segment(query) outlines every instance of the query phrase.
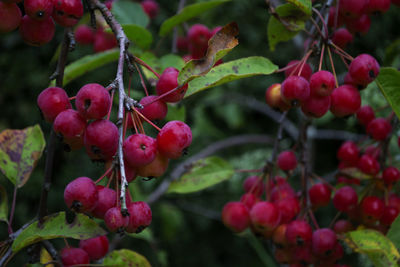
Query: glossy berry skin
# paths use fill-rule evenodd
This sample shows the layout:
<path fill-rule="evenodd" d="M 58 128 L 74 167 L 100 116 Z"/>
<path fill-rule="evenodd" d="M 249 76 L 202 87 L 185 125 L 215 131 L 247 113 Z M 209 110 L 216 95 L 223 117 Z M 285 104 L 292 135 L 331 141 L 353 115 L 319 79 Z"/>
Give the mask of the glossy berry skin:
<path fill-rule="evenodd" d="M 107 237 L 105 236 L 99 236 L 97 237 L 84 240 L 80 240 L 79 245 L 81 249 L 85 250 L 89 257 L 92 261 L 98 260 L 102 258 L 107 254 L 109 246 L 109 242 Z"/>
<path fill-rule="evenodd" d="M 293 245 L 301 246 L 310 244 L 312 239 L 312 229 L 310 225 L 305 221 L 301 220 L 294 220 L 287 225 L 286 232 L 286 237 L 288 244 Z"/>
<path fill-rule="evenodd" d="M 63 111 L 71 108 L 71 104 L 68 97 L 67 93 L 61 88 L 57 87 L 49 87 L 42 91 L 39 95 L 37 99 L 37 103 L 42 113 L 45 120 L 52 123 L 59 113 Z"/>
<path fill-rule="evenodd" d="M 169 67 L 164 70 L 159 79 L 156 85 L 156 91 L 158 96 L 160 96 L 168 92 L 169 92 L 178 87 L 178 82 L 177 77 L 178 79 L 179 71 L 173 67 Z M 169 103 L 175 103 L 180 101 L 184 96 L 188 87 L 187 83 L 186 85 L 182 86 L 179 90 L 173 92 L 163 97 L 162 100 Z"/>
<path fill-rule="evenodd" d="M 361 97 L 358 90 L 354 86 L 348 85 L 342 85 L 335 89 L 334 90 L 331 95 L 331 104 L 330 111 L 337 117 L 343 117 L 351 115 L 357 112 L 361 105 Z"/>
<path fill-rule="evenodd" d="M 34 46 L 40 46 L 45 44 L 51 41 L 54 35 L 55 31 L 55 25 L 51 17 L 49 17 L 46 19 L 38 21 L 30 18 L 29 16 L 25 15 L 22 19 L 19 28 L 19 32 L 23 40 L 28 44 Z"/>
<path fill-rule="evenodd" d="M 368 2 L 367 0 L 356 0 L 352 1 L 344 0 L 340 0 L 339 3 L 339 7 L 340 7 L 339 11 L 342 16 L 349 18 L 357 18 L 364 14 L 365 13 Z"/>
<path fill-rule="evenodd" d="M 315 230 L 312 235 L 312 252 L 316 255 L 320 255 L 324 257 L 331 255 L 337 242 L 337 238 L 335 232 L 332 230 L 328 228 L 321 228 L 316 230 Z"/>
<path fill-rule="evenodd" d="M 333 43 L 343 49 L 345 49 L 348 44 L 353 42 L 353 35 L 345 28 L 341 28 L 339 29 L 338 29 L 333 33 L 332 40 Z"/>
<path fill-rule="evenodd" d="M 108 92 L 102 85 L 95 83 L 90 83 L 92 84 L 87 84 L 82 87 L 78 92 L 76 96 L 76 106 L 78 111 L 81 115 L 87 119 L 100 119 L 107 115 L 109 109 L 111 104 L 111 100 L 110 96 Z"/>
<path fill-rule="evenodd" d="M 92 211 L 96 207 L 98 200 L 98 192 L 95 185 L 94 181 L 87 177 L 78 177 L 67 185 L 64 191 L 64 200 L 67 206 L 77 212 L 81 212 L 83 213 Z"/>
<path fill-rule="evenodd" d="M 286 197 L 278 200 L 274 202 L 275 205 L 279 211 L 281 215 L 281 218 L 280 223 L 288 223 L 291 221 L 299 214 L 300 210 L 300 205 L 299 201 L 296 197 L 292 196 L 288 196 Z"/>
<path fill-rule="evenodd" d="M 153 95 L 149 95 L 142 98 L 139 103 L 143 105 L 143 109 L 139 109 L 137 110 L 143 114 L 147 119 L 152 121 L 155 120 L 162 120 L 166 117 L 168 110 L 167 104 L 164 102 L 160 100 L 156 100 L 158 96 Z"/>
<path fill-rule="evenodd" d="M 247 193 L 243 195 L 242 195 L 240 199 L 240 202 L 244 204 L 250 211 L 251 209 L 256 203 L 260 201 L 260 199 L 258 197 L 251 193 Z"/>
<path fill-rule="evenodd" d="M 281 90 L 282 98 L 286 103 L 292 106 L 298 106 L 303 102 L 307 100 L 307 99 L 310 95 L 310 90 L 309 83 L 306 79 L 301 76 L 291 76 L 287 78 L 286 78 L 282 84 Z"/>
<path fill-rule="evenodd" d="M 100 160 L 105 161 L 112 158 L 115 154 L 117 150 L 118 144 L 118 129 L 115 124 L 108 120 L 96 120 L 88 125 L 85 131 L 84 136 L 84 143 L 86 151 L 91 159 L 96 160 Z"/>
<path fill-rule="evenodd" d="M 142 134 L 133 134 L 126 139 L 123 144 L 123 150 L 124 156 L 126 163 L 132 167 L 136 167 L 143 166 L 150 163 L 155 159 L 157 151 L 157 141 L 153 138 L 149 136 Z"/>
<path fill-rule="evenodd" d="M 331 189 L 327 184 L 323 183 L 317 183 L 319 184 L 314 184 L 309 190 L 309 197 L 310 201 L 313 206 L 314 207 L 318 207 L 325 206 L 329 204 L 331 198 L 331 194 L 332 190 Z"/>
<path fill-rule="evenodd" d="M 24 9 L 27 15 L 31 18 L 37 20 L 42 20 L 46 19 L 51 16 L 51 15 L 53 11 L 53 1 L 51 0 L 24 0 Z"/>
<path fill-rule="evenodd" d="M 383 215 L 385 207 L 385 205 L 383 201 L 379 198 L 375 196 L 368 196 L 363 199 L 361 203 L 361 207 L 362 215 L 369 220 L 375 221 L 380 219 Z"/>
<path fill-rule="evenodd" d="M 356 83 L 361 84 L 365 86 L 372 82 L 378 75 L 380 71 L 380 67 L 378 61 L 377 63 L 376 59 L 371 56 L 367 54 L 362 54 L 353 59 L 349 67 L 349 72 L 352 78 Z"/>
<path fill-rule="evenodd" d="M 116 47 L 117 45 L 117 41 L 113 33 L 105 32 L 101 29 L 98 29 L 95 34 L 94 37 L 93 50 L 97 53 L 109 50 Z"/>
<path fill-rule="evenodd" d="M 117 200 L 117 194 L 115 190 L 106 187 L 101 185 L 96 185 L 96 189 L 98 193 L 98 203 L 95 208 L 91 211 L 91 215 L 92 215 L 97 218 L 102 219 L 103 219 L 105 214 L 108 210 L 109 209 L 116 206 Z"/>
<path fill-rule="evenodd" d="M 76 111 L 72 109 L 67 109 L 58 114 L 58 115 L 55 119 L 53 124 L 53 128 L 56 134 L 61 137 L 63 142 L 68 145 L 70 149 L 80 149 L 83 145 L 83 136 L 86 125 L 86 120 Z"/>
<path fill-rule="evenodd" d="M 83 5 L 81 0 L 54 0 L 54 8 L 53 17 L 56 22 L 60 25 L 64 27 L 71 27 L 77 24 L 80 19 L 83 15 Z"/>
<path fill-rule="evenodd" d="M 330 95 L 325 96 L 311 95 L 310 97 L 301 104 L 301 109 L 304 114 L 310 117 L 315 118 L 319 118 L 326 114 L 329 110 L 331 101 L 331 99 Z"/>
<path fill-rule="evenodd" d="M 253 228 L 256 232 L 265 236 L 272 234 L 272 231 L 279 225 L 280 221 L 280 212 L 273 202 L 261 201 L 254 205 L 250 211 L 250 217 L 251 223 Z"/>
<path fill-rule="evenodd" d="M 75 38 L 76 42 L 80 44 L 85 45 L 93 44 L 94 42 L 94 40 L 95 34 L 93 30 L 90 26 L 84 24 L 80 24 L 82 25 L 77 26 L 75 30 Z"/>
<path fill-rule="evenodd" d="M 19 8 L 16 3 L 6 3 L 2 1 L 0 1 L 0 33 L 7 33 L 12 31 L 16 29 L 20 24 L 22 16 L 21 10 Z"/>
<path fill-rule="evenodd" d="M 169 161 L 169 159 L 164 156 L 157 151 L 156 156 L 154 160 L 148 164 L 141 166 L 137 168 L 137 175 L 144 177 L 146 177 L 153 178 L 162 176 L 166 171 L 168 167 Z"/>
<path fill-rule="evenodd" d="M 380 219 L 380 223 L 384 225 L 390 226 L 397 217 L 399 215 L 399 211 L 397 208 L 388 206 L 385 206 L 384 212 L 381 218 Z"/>
<path fill-rule="evenodd" d="M 277 164 L 280 169 L 286 171 L 294 170 L 296 168 L 297 164 L 297 159 L 295 153 L 291 150 L 285 150 L 287 151 L 283 151 L 278 155 L 277 160 Z"/>
<path fill-rule="evenodd" d="M 326 96 L 330 95 L 336 86 L 335 78 L 331 72 L 323 70 L 316 72 L 310 77 L 309 87 L 310 85 L 310 91 L 311 95 Z"/>
<path fill-rule="evenodd" d="M 152 19 L 156 17 L 158 15 L 159 11 L 159 6 L 157 2 L 153 0 L 145 0 L 141 2 L 141 5 L 146 14 Z"/>
<path fill-rule="evenodd" d="M 264 190 L 264 184 L 262 178 L 258 176 L 249 176 L 244 180 L 243 185 L 244 192 L 253 194 L 258 197 L 259 197 L 263 194 Z"/>
<path fill-rule="evenodd" d="M 276 202 L 283 199 L 294 197 L 296 197 L 296 194 L 292 187 L 288 184 L 284 185 L 276 186 L 271 190 L 270 197 L 270 198 L 272 202 Z"/>
<path fill-rule="evenodd" d="M 210 31 L 205 25 L 201 24 L 194 24 L 189 30 L 187 36 L 188 36 L 189 46 L 189 50 L 193 58 L 196 59 L 202 58 L 205 54 L 207 50 L 208 46 L 208 42 L 211 37 L 212 37 L 212 33 Z"/>
<path fill-rule="evenodd" d="M 152 218 L 152 214 L 151 209 L 147 203 L 142 201 L 137 201 L 139 202 L 133 202 L 128 205 L 128 211 L 130 215 L 129 220 L 128 226 L 126 227 L 126 231 L 130 233 L 139 233 L 142 231 L 151 224 Z"/>
<path fill-rule="evenodd" d="M 345 212 L 349 211 L 355 207 L 357 206 L 358 198 L 356 191 L 351 187 L 349 186 L 344 186 L 336 191 L 333 198 L 333 203 L 336 209 L 340 211 Z"/>
<path fill-rule="evenodd" d="M 180 157 L 182 153 L 182 151 L 190 145 L 192 141 L 192 134 L 189 126 L 184 123 L 180 121 L 171 121 L 164 125 L 164 126 L 158 134 L 157 137 L 157 146 L 160 153 L 168 158 L 172 159 L 176 159 Z"/>
<path fill-rule="evenodd" d="M 361 171 L 366 174 L 370 175 L 374 175 L 378 174 L 380 169 L 380 165 L 376 158 L 370 155 L 364 154 L 359 160 L 358 165 L 357 165 L 360 170 Z"/>
<path fill-rule="evenodd" d="M 247 228 L 250 226 L 250 217 L 248 209 L 243 203 L 239 202 L 229 202 L 224 205 L 222 212 L 222 221 L 225 226 L 231 230 L 237 233 L 242 232 Z"/>
<path fill-rule="evenodd" d="M 129 221 L 130 217 L 128 216 L 123 216 L 121 213 L 120 207 L 113 207 L 108 210 L 107 211 L 104 216 L 104 221 L 109 231 L 114 232 L 120 232 L 128 226 Z"/>
<path fill-rule="evenodd" d="M 78 265 L 85 264 L 89 264 L 90 260 L 89 256 L 86 251 L 80 248 L 66 247 L 65 248 L 61 250 L 60 255 L 61 260 L 64 267 L 68 267 Z"/>
<path fill-rule="evenodd" d="M 359 149 L 357 145 L 354 142 L 350 141 L 345 141 L 340 147 L 337 153 L 337 157 L 340 161 L 344 162 L 348 165 L 350 166 L 354 166 L 358 163 L 359 159 Z"/>
<path fill-rule="evenodd" d="M 392 130 L 392 127 L 388 120 L 384 118 L 375 118 L 368 123 L 367 128 L 367 133 L 375 140 L 380 141 L 386 139 L 389 135 Z"/>
<path fill-rule="evenodd" d="M 292 66 L 285 70 L 285 76 L 286 78 L 290 76 L 297 76 L 301 66 L 301 61 L 297 60 L 293 60 L 289 62 L 286 67 L 290 66 Z M 312 74 L 312 70 L 309 64 L 307 63 L 305 63 L 301 72 L 300 75 L 308 81 L 310 78 Z"/>
<path fill-rule="evenodd" d="M 375 118 L 375 113 L 371 106 L 367 105 L 363 106 L 357 111 L 356 116 L 359 122 L 366 127 L 367 127 L 370 122 Z"/>
<path fill-rule="evenodd" d="M 281 96 L 281 84 L 279 83 L 275 83 L 268 87 L 265 94 L 265 100 L 268 105 L 272 108 L 274 109 L 278 109 L 281 111 L 285 111 L 290 109 L 290 105 L 284 102 Z"/>
<path fill-rule="evenodd" d="M 384 170 L 382 174 L 382 178 L 384 181 L 386 185 L 390 185 L 400 180 L 400 172 L 397 168 L 393 166 L 389 166 Z"/>
<path fill-rule="evenodd" d="M 350 221 L 342 219 L 343 220 L 340 220 L 336 221 L 333 227 L 333 231 L 334 230 L 336 234 L 341 234 L 345 233 L 354 229 L 354 227 Z"/>

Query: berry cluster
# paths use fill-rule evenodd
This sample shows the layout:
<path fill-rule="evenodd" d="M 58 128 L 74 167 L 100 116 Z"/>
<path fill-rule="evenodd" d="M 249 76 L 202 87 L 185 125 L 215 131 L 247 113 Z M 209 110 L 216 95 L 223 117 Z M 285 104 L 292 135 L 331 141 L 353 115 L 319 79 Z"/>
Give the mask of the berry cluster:
<path fill-rule="evenodd" d="M 23 17 L 21 11 L 17 4 L 20 0 L 13 0 L 9 1 L 0 1 L 0 33 L 5 33 L 13 31 L 19 27 L 19 32 L 24 41 L 29 45 L 40 46 L 47 43 L 52 40 L 55 32 L 55 22 L 63 27 L 71 27 L 75 25 L 83 15 L 83 5 L 81 0 L 24 0 L 23 6 L 25 14 Z"/>

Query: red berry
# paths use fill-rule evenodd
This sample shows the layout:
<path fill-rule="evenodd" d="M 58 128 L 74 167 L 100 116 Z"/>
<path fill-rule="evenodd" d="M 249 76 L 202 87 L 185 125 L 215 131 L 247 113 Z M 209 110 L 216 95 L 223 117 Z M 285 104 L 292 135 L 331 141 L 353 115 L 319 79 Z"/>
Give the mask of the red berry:
<path fill-rule="evenodd" d="M 95 83 L 90 83 L 92 84 L 87 84 L 81 88 L 78 92 L 76 96 L 76 106 L 78 111 L 81 115 L 87 119 L 100 119 L 104 117 L 108 112 L 111 104 L 111 100 L 110 96 L 108 92 L 102 85 Z"/>
<path fill-rule="evenodd" d="M 86 151 L 91 159 L 96 160 L 100 160 L 105 161 L 112 158 L 115 154 L 117 150 L 118 144 L 118 138 L 119 134 L 118 129 L 115 124 L 108 120 L 96 120 L 88 125 L 85 131 L 84 136 L 84 143 Z"/>
<path fill-rule="evenodd" d="M 332 230 L 328 228 L 321 228 L 313 232 L 312 237 L 312 252 L 316 255 L 318 255 L 324 257 L 331 256 L 333 252 L 335 246 L 337 242 L 337 238 L 335 232 Z"/>
<path fill-rule="evenodd" d="M 84 45 L 93 44 L 94 42 L 94 40 L 95 34 L 93 30 L 90 26 L 84 24 L 80 24 L 75 30 L 75 39 L 77 43 Z"/>
<path fill-rule="evenodd" d="M 97 237 L 84 240 L 80 240 L 79 247 L 84 250 L 85 250 L 89 257 L 92 261 L 98 260 L 102 258 L 107 254 L 109 246 L 109 242 L 106 236 L 99 236 Z"/>
<path fill-rule="evenodd" d="M 317 183 L 319 184 L 314 184 L 309 190 L 309 197 L 311 204 L 315 207 L 319 207 L 328 205 L 330 201 L 331 197 L 331 189 L 327 184 L 323 183 Z"/>
<path fill-rule="evenodd" d="M 352 78 L 356 83 L 361 84 L 365 86 L 372 82 L 378 75 L 380 71 L 380 67 L 378 61 L 377 63 L 376 59 L 371 56 L 367 54 L 361 54 L 356 57 L 351 63 L 349 67 L 349 72 Z"/>
<path fill-rule="evenodd" d="M 67 109 L 71 109 L 71 104 L 69 101 L 68 96 L 65 91 L 61 88 L 57 87 L 49 87 L 40 93 L 37 99 L 37 103 L 42 113 L 45 120 L 52 123 L 59 113 Z"/>
<path fill-rule="evenodd" d="M 81 0 L 54 0 L 54 8 L 53 17 L 56 22 L 60 25 L 64 27 L 70 27 L 76 25 L 77 23 L 83 15 L 83 5 Z"/>
<path fill-rule="evenodd" d="M 312 95 L 325 96 L 329 96 L 336 86 L 335 78 L 331 72 L 323 70 L 316 72 L 310 77 L 310 84 L 309 82 L 311 96 Z"/>
<path fill-rule="evenodd" d="M 121 212 L 120 207 L 113 207 L 108 210 L 107 211 L 104 216 L 104 221 L 109 231 L 113 232 L 117 231 L 118 232 L 122 232 L 128 225 L 130 218 L 130 216 L 123 216 Z"/>
<path fill-rule="evenodd" d="M 0 33 L 6 33 L 10 32 L 14 30 L 20 25 L 22 16 L 21 10 L 19 8 L 16 3 L 6 3 L 2 1 L 0 1 Z"/>
<path fill-rule="evenodd" d="M 80 149 L 83 145 L 83 135 L 85 130 L 86 124 L 86 120 L 76 111 L 72 109 L 67 109 L 58 114 L 54 121 L 53 128 L 56 134 L 61 137 L 64 143 L 67 144 L 70 149 Z"/>
<path fill-rule="evenodd" d="M 276 206 L 273 203 L 265 201 L 260 201 L 254 205 L 250 211 L 250 218 L 253 229 L 258 233 L 263 235 L 267 235 L 272 234 L 272 231 L 279 225 L 280 221 L 280 212 Z"/>
<path fill-rule="evenodd" d="M 240 199 L 240 203 L 241 202 L 250 210 L 256 203 L 260 201 L 260 199 L 255 195 L 251 193 L 247 193 L 243 195 L 242 195 Z"/>
<path fill-rule="evenodd" d="M 364 173 L 370 175 L 377 175 L 380 169 L 380 165 L 378 161 L 374 157 L 370 155 L 364 154 L 359 160 L 357 167 Z"/>
<path fill-rule="evenodd" d="M 116 206 L 117 200 L 117 195 L 116 191 L 110 188 L 102 186 L 103 185 L 98 185 L 97 184 L 96 189 L 98 193 L 98 203 L 95 208 L 91 211 L 91 214 L 95 217 L 101 219 L 103 219 L 106 212 L 111 208 Z"/>
<path fill-rule="evenodd" d="M 173 159 L 179 158 L 181 155 L 183 150 L 191 144 L 192 140 L 192 134 L 189 126 L 184 123 L 180 121 L 171 121 L 164 125 L 164 126 L 159 133 L 157 137 L 157 143 L 158 149 L 160 153 L 168 158 Z"/>
<path fill-rule="evenodd" d="M 344 186 L 336 191 L 333 198 L 333 203 L 336 209 L 340 211 L 345 212 L 349 211 L 357 205 L 358 201 L 358 197 L 356 192 L 352 187 L 348 186 Z"/>
<path fill-rule="evenodd" d="M 338 29 L 333 33 L 332 40 L 333 43 L 343 49 L 348 45 L 348 44 L 353 42 L 353 35 L 345 28 L 341 28 L 339 29 Z"/>
<path fill-rule="evenodd" d="M 126 139 L 123 144 L 123 151 L 126 162 L 132 167 L 136 167 L 143 166 L 150 163 L 155 159 L 157 151 L 157 144 L 155 139 L 149 136 L 142 134 L 133 134 Z"/>
<path fill-rule="evenodd" d="M 169 92 L 178 87 L 178 82 L 177 77 L 178 79 L 179 71 L 173 67 L 169 67 L 164 70 L 159 79 L 156 85 L 156 91 L 158 96 L 160 96 L 168 92 Z M 170 93 L 162 98 L 163 101 L 171 103 L 179 102 L 184 96 L 188 87 L 187 83 L 186 85 L 182 86 L 179 90 Z"/>
<path fill-rule="evenodd" d="M 281 84 L 277 83 L 276 83 L 267 88 L 265 95 L 265 100 L 268 105 L 272 108 L 274 109 L 278 109 L 282 111 L 290 110 L 290 106 L 283 101 L 281 94 Z"/>
<path fill-rule="evenodd" d="M 393 193 L 390 196 L 389 194 L 388 202 L 388 206 L 398 208 L 396 209 L 400 210 L 400 197 L 398 196 Z"/>
<path fill-rule="evenodd" d="M 375 118 L 375 114 L 374 111 L 371 106 L 367 105 L 363 106 L 358 110 L 356 114 L 357 118 L 361 124 L 367 127 L 369 123 L 370 122 Z"/>
<path fill-rule="evenodd" d="M 287 225 L 286 233 L 286 237 L 288 244 L 293 245 L 301 246 L 310 244 L 312 239 L 312 229 L 310 225 L 305 221 L 301 220 L 294 220 Z"/>
<path fill-rule="evenodd" d="M 128 211 L 130 215 L 129 220 L 128 226 L 126 227 L 126 231 L 130 233 L 139 233 L 142 231 L 151 224 L 152 218 L 152 214 L 151 210 L 149 206 L 146 202 L 140 201 L 136 202 L 133 202 L 128 205 Z"/>
<path fill-rule="evenodd" d="M 153 101 L 159 97 L 154 95 L 144 96 L 140 101 L 140 104 L 144 105 L 143 109 L 138 109 L 146 118 L 152 121 L 153 120 L 162 120 L 166 117 L 168 110 L 167 104 L 161 100 Z M 150 103 L 152 104 L 147 104 Z"/>
<path fill-rule="evenodd" d="M 296 194 L 292 187 L 288 184 L 284 184 L 286 185 L 275 186 L 271 191 L 271 193 L 270 198 L 272 202 L 276 202 L 279 200 L 285 199 L 288 198 L 296 197 Z"/>
<path fill-rule="evenodd" d="M 168 167 L 169 161 L 169 159 L 157 151 L 155 159 L 153 161 L 146 165 L 138 167 L 137 171 L 137 175 L 144 177 L 154 178 L 155 177 L 159 177 L 163 175 L 166 171 Z"/>
<path fill-rule="evenodd" d="M 52 15 L 53 9 L 53 1 L 51 0 L 24 0 L 24 9 L 27 15 L 31 18 L 37 20 L 42 20 L 46 19 Z"/>
<path fill-rule="evenodd" d="M 362 201 L 361 205 L 362 215 L 369 221 L 374 221 L 379 220 L 382 216 L 384 212 L 385 206 L 384 202 L 382 200 L 375 196 L 366 196 Z"/>
<path fill-rule="evenodd" d="M 384 211 L 382 216 L 380 219 L 380 223 L 384 225 L 389 226 L 392 224 L 399 214 L 399 210 L 398 209 L 394 207 L 386 206 L 384 209 Z"/>
<path fill-rule="evenodd" d="M 300 76 L 291 76 L 287 78 L 286 78 L 282 84 L 281 88 L 281 92 L 282 98 L 286 103 L 292 106 L 298 106 L 303 102 L 307 100 L 307 99 L 310 95 L 310 89 L 308 81 L 304 78 Z"/>
<path fill-rule="evenodd" d="M 193 58 L 198 59 L 203 57 L 204 56 L 208 46 L 208 42 L 212 35 L 210 31 L 205 25 L 199 24 L 196 24 L 192 25 L 187 34 L 189 42 L 189 50 L 193 57 Z"/>
<path fill-rule="evenodd" d="M 263 194 L 264 190 L 264 184 L 262 178 L 258 176 L 249 176 L 251 177 L 247 177 L 243 183 L 243 188 L 246 193 L 250 193 L 255 195 L 255 196 L 259 197 Z"/>
<path fill-rule="evenodd" d="M 277 160 L 277 164 L 280 169 L 286 171 L 294 170 L 296 168 L 297 164 L 297 160 L 296 156 L 292 150 L 285 150 L 287 151 L 283 151 L 278 155 Z"/>
<path fill-rule="evenodd" d="M 341 16 L 340 11 L 338 15 L 336 12 L 337 7 L 335 6 L 331 6 L 329 10 L 328 25 L 331 28 L 336 28 L 341 27 L 344 23 L 344 19 L 342 15 Z"/>
<path fill-rule="evenodd" d="M 355 166 L 358 163 L 359 159 L 359 151 L 358 147 L 354 142 L 350 141 L 345 141 L 340 147 L 337 153 L 337 157 L 339 160 L 344 162 L 351 166 Z"/>
<path fill-rule="evenodd" d="M 189 41 L 187 37 L 183 36 L 179 36 L 177 39 L 177 43 L 176 44 L 178 51 L 183 52 L 187 52 L 188 50 L 189 45 Z"/>
<path fill-rule="evenodd" d="M 367 8 L 367 12 L 372 13 L 370 14 L 380 13 L 384 13 L 388 11 L 390 7 L 391 1 L 389 0 L 369 0 L 368 3 Z"/>
<path fill-rule="evenodd" d="M 371 135 L 374 140 L 380 141 L 386 139 L 389 135 L 392 130 L 392 127 L 388 120 L 384 118 L 375 118 L 368 123 L 367 128 L 367 133 Z"/>
<path fill-rule="evenodd" d="M 339 0 L 339 7 L 340 7 L 339 11 L 342 16 L 352 18 L 357 18 L 364 14 L 365 13 L 368 2 L 367 0 L 355 0 L 351 1 L 347 0 Z"/>
<path fill-rule="evenodd" d="M 280 223 L 288 223 L 291 221 L 299 214 L 300 210 L 300 205 L 299 201 L 296 197 L 292 196 L 288 196 L 286 197 L 278 200 L 274 202 L 275 206 L 277 207 L 280 212 L 281 216 L 281 220 Z"/>
<path fill-rule="evenodd" d="M 20 34 L 25 42 L 30 45 L 35 46 L 40 46 L 47 43 L 51 41 L 54 35 L 55 31 L 55 25 L 51 17 L 49 17 L 46 19 L 38 21 L 30 18 L 30 17 L 26 15 L 22 18 L 19 30 Z"/>
<path fill-rule="evenodd" d="M 151 19 L 155 18 L 158 14 L 159 10 L 159 6 L 157 2 L 153 0 L 145 0 L 141 2 L 141 5 L 144 11 Z"/>
<path fill-rule="evenodd" d="M 285 71 L 285 77 L 287 78 L 290 76 L 297 76 L 301 67 L 302 64 L 301 61 L 297 60 L 291 60 L 286 66 L 286 67 L 290 67 Z M 309 64 L 307 63 L 305 63 L 300 74 L 300 75 L 308 81 L 310 78 L 312 74 L 312 70 Z"/>
<path fill-rule="evenodd" d="M 272 240 L 273 242 L 281 247 L 286 247 L 287 245 L 286 234 L 287 224 L 281 223 L 274 231 L 272 235 Z"/>
<path fill-rule="evenodd" d="M 98 200 L 98 194 L 95 183 L 90 178 L 86 177 L 78 177 L 67 185 L 64 191 L 64 200 L 67 206 L 77 212 L 81 212 L 83 213 L 92 211 L 96 207 Z"/>
<path fill-rule="evenodd" d="M 389 166 L 383 171 L 382 176 L 383 181 L 384 179 L 385 184 L 390 185 L 400 180 L 400 172 L 397 168 L 393 166 Z"/>
<path fill-rule="evenodd" d="M 89 264 L 90 260 L 89 256 L 86 251 L 80 248 L 66 247 L 65 248 L 61 250 L 60 255 L 63 266 L 68 267 L 78 265 Z"/>
<path fill-rule="evenodd" d="M 361 98 L 358 90 L 354 87 L 350 85 L 342 85 L 337 88 L 332 92 L 331 97 L 331 104 L 330 111 L 337 117 L 343 117 L 351 115 L 357 112 L 361 105 Z"/>
<path fill-rule="evenodd" d="M 364 34 L 368 33 L 369 29 L 370 29 L 371 21 L 370 17 L 366 14 L 365 14 L 358 18 L 352 18 L 346 19 L 346 26 L 348 30 L 354 34 L 360 34 L 364 35 Z"/>
<path fill-rule="evenodd" d="M 301 109 L 304 114 L 310 117 L 316 118 L 320 118 L 328 112 L 330 107 L 331 99 L 330 95 L 325 96 L 311 95 L 310 97 L 301 104 Z"/>
<path fill-rule="evenodd" d="M 113 33 L 105 32 L 104 33 L 103 29 L 98 29 L 95 34 L 94 37 L 94 41 L 93 48 L 96 53 L 97 53 L 109 50 L 116 47 L 118 44 L 115 36 Z"/>
<path fill-rule="evenodd" d="M 348 232 L 354 229 L 354 227 L 350 221 L 342 219 L 343 220 L 339 220 L 334 224 L 333 229 L 334 230 L 336 234 L 340 234 Z"/>
<path fill-rule="evenodd" d="M 247 208 L 243 203 L 239 202 L 229 202 L 224 205 L 222 212 L 222 220 L 225 226 L 231 230 L 235 232 L 242 232 L 247 228 L 249 227 L 250 223 L 250 217 L 249 212 Z"/>

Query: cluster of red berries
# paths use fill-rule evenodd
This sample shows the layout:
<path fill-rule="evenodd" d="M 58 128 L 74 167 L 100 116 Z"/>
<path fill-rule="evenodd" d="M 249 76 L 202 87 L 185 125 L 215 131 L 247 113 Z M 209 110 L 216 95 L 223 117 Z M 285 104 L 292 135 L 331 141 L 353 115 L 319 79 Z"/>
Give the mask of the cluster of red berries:
<path fill-rule="evenodd" d="M 76 265 L 82 266 L 82 264 L 88 264 L 92 261 L 96 261 L 103 258 L 107 254 L 109 247 L 109 242 L 106 236 L 97 237 L 85 240 L 81 240 L 79 243 L 79 248 L 72 247 L 68 246 L 62 249 L 60 253 L 60 256 L 63 266 L 67 267 L 72 266 L 78 266 Z"/>
<path fill-rule="evenodd" d="M 52 40 L 55 32 L 55 22 L 64 27 L 71 27 L 75 25 L 83 15 L 83 5 L 81 0 L 24 0 L 23 6 L 25 14 L 23 17 L 21 11 L 17 4 L 20 0 L 10 0 L 8 1 L 0 1 L 0 33 L 5 33 L 13 31 L 19 27 L 19 32 L 26 43 L 31 45 L 38 46 L 45 44 Z"/>
<path fill-rule="evenodd" d="M 208 42 L 210 38 L 222 28 L 221 26 L 217 26 L 211 30 L 206 26 L 202 24 L 193 24 L 190 28 L 186 36 L 182 36 L 178 37 L 177 42 L 177 48 L 180 52 L 184 53 L 189 52 L 189 54 L 184 55 L 183 58 L 186 62 L 193 59 L 199 59 L 204 57 L 208 48 Z M 221 63 L 222 61 L 218 62 Z"/>
<path fill-rule="evenodd" d="M 362 54 L 354 58 L 351 63 L 343 85 L 337 87 L 336 78 L 331 72 L 324 70 L 320 70 L 313 73 L 310 65 L 303 61 L 293 60 L 285 67 L 285 74 L 286 78 L 282 84 L 272 84 L 266 91 L 265 97 L 266 103 L 273 108 L 283 111 L 288 110 L 293 107 L 301 106 L 301 110 L 308 116 L 315 118 L 322 117 L 329 109 L 336 117 L 343 117 L 355 114 L 361 106 L 361 97 L 359 91 L 363 89 L 376 78 L 379 73 L 380 67 L 377 61 L 371 56 L 367 54 Z"/>

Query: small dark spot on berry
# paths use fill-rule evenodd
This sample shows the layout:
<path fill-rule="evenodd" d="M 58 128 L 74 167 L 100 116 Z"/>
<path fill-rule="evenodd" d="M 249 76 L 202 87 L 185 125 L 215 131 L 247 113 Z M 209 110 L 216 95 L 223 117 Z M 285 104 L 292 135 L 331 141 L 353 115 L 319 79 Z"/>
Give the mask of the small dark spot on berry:
<path fill-rule="evenodd" d="M 96 146 L 91 146 L 91 151 L 95 154 L 100 154 L 101 152 L 101 150 Z"/>
<path fill-rule="evenodd" d="M 85 99 L 84 103 L 84 107 L 86 111 L 90 106 L 91 104 L 91 100 L 89 99 Z"/>
<path fill-rule="evenodd" d="M 146 227 L 147 226 L 139 226 L 135 232 L 135 233 L 139 233 L 143 231 Z"/>
<path fill-rule="evenodd" d="M 373 70 L 371 70 L 369 71 L 369 75 L 371 78 L 375 78 L 376 76 Z"/>

